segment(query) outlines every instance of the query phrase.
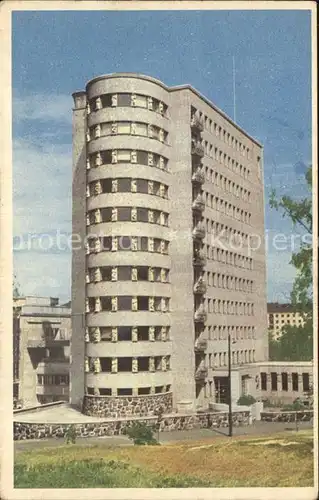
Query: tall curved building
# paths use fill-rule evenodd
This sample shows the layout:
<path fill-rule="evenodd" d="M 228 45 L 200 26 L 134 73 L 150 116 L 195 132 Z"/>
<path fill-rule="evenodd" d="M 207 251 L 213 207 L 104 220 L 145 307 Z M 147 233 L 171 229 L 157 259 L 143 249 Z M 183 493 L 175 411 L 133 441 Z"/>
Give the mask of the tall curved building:
<path fill-rule="evenodd" d="M 238 251 L 224 250 L 210 239 L 224 228 L 229 238 L 236 235 L 246 241 L 251 227 L 261 236 L 263 232 L 263 187 L 261 171 L 261 146 L 190 86 L 169 88 L 156 79 L 140 75 L 123 73 L 97 77 L 87 83 L 85 91 L 74 92 L 73 129 L 73 234 L 71 403 L 82 406 L 83 413 L 100 417 L 143 416 L 159 412 L 194 411 L 224 391 L 227 334 L 237 339 L 238 349 L 233 351 L 233 368 L 267 359 L 267 333 L 264 249 L 263 245 L 254 252 L 254 267 L 244 245 Z"/>

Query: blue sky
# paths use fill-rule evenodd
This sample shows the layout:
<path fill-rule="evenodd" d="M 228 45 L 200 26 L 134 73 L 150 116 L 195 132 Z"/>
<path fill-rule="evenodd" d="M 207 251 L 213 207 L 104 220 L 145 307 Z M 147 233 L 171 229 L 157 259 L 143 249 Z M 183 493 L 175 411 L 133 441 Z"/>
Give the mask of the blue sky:
<path fill-rule="evenodd" d="M 42 234 L 42 246 L 47 245 L 57 232 L 68 235 L 71 230 L 72 121 L 72 92 L 83 89 L 88 80 L 100 74 L 116 72 L 138 72 L 158 78 L 168 85 L 191 84 L 232 118 L 233 114 L 232 76 L 232 56 L 236 61 L 236 122 L 264 144 L 264 165 L 266 212 L 266 233 L 270 239 L 276 233 L 292 234 L 291 224 L 267 206 L 269 193 L 274 186 L 278 193 L 301 198 L 307 191 L 302 177 L 306 167 L 311 161 L 311 46 L 310 11 L 232 11 L 82 12 L 38 12 L 13 12 L 12 48 L 13 52 L 13 151 L 14 197 L 14 269 L 23 294 L 59 296 L 63 302 L 70 298 L 71 267 L 71 253 L 51 245 L 48 250 L 38 248 Z M 268 301 L 288 301 L 295 270 L 289 264 L 291 249 L 278 251 L 270 244 L 267 253 L 267 281 Z"/>

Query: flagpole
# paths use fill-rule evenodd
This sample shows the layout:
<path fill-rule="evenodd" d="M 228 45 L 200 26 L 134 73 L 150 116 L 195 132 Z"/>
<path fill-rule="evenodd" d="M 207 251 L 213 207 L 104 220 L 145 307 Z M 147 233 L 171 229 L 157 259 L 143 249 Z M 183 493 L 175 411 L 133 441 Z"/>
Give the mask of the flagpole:
<path fill-rule="evenodd" d="M 236 121 L 236 97 L 235 80 L 235 58 L 233 55 L 232 59 L 233 65 L 233 119 L 235 123 Z"/>

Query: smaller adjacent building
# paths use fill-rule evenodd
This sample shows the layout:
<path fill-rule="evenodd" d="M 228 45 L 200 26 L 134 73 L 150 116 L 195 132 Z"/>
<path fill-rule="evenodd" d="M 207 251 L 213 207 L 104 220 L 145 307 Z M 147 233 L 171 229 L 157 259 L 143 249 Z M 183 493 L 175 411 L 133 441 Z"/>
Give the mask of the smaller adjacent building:
<path fill-rule="evenodd" d="M 312 390 L 313 382 L 313 365 L 312 361 L 261 361 L 257 363 L 250 363 L 232 367 L 231 373 L 232 383 L 232 403 L 236 404 L 240 396 L 245 395 L 253 396 L 258 401 L 267 401 L 275 405 L 279 406 L 292 403 L 298 398 L 304 398 L 306 394 Z M 228 403 L 228 371 L 219 369 L 216 372 L 219 376 L 215 378 L 216 393 L 212 394 L 205 390 L 206 403 L 204 407 L 212 403 Z"/>
<path fill-rule="evenodd" d="M 59 298 L 25 296 L 13 299 L 13 390 L 14 406 L 26 407 L 57 401 L 69 401 L 70 340 L 71 336 L 71 311 L 70 304 L 59 305 Z"/>
<path fill-rule="evenodd" d="M 312 390 L 313 384 L 313 365 L 312 361 L 268 361 L 259 363 L 260 377 L 260 387 L 261 399 L 270 401 L 271 403 L 288 404 L 292 403 L 295 399 L 303 397 Z"/>
<path fill-rule="evenodd" d="M 299 312 L 297 312 L 291 304 L 271 303 L 267 303 L 268 329 L 273 332 L 273 337 L 276 341 L 281 336 L 281 332 L 282 328 L 286 325 L 297 326 L 301 326 L 303 323 L 303 319 Z"/>

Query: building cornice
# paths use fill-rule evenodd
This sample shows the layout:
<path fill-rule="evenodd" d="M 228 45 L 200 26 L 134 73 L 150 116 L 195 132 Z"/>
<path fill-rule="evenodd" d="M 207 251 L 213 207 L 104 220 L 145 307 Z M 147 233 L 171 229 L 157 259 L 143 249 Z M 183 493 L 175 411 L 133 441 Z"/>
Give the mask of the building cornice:
<path fill-rule="evenodd" d="M 174 92 L 182 90 L 188 90 L 192 92 L 207 104 L 215 111 L 219 114 L 241 133 L 250 140 L 255 143 L 258 147 L 263 148 L 262 144 L 249 134 L 235 122 L 224 112 L 219 108 L 211 101 L 207 98 L 201 93 L 189 84 L 175 86 L 169 87 L 159 80 L 153 77 L 141 74 L 135 73 L 112 73 L 95 77 L 87 82 L 86 87 L 86 92 L 89 86 L 101 80 L 117 78 L 133 78 L 150 82 L 158 85 L 168 92 Z M 83 91 L 79 91 L 72 95 L 74 96 L 75 94 L 79 95 L 83 95 Z"/>

